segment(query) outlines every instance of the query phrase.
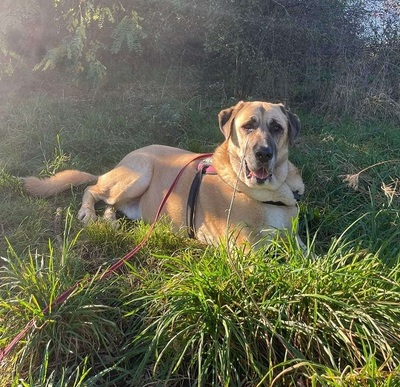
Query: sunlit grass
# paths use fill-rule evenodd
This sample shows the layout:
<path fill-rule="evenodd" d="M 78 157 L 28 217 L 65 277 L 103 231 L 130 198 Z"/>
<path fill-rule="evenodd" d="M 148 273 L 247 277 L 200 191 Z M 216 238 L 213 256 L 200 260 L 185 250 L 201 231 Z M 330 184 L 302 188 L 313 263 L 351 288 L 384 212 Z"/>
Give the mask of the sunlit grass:
<path fill-rule="evenodd" d="M 301 379 L 305 383 L 313 380 L 323 385 L 366 379 L 374 374 L 383 380 L 396 377 L 399 362 L 400 302 L 399 279 L 400 265 L 386 267 L 379 255 L 369 253 L 355 244 L 337 242 L 325 255 L 313 259 L 277 240 L 267 254 L 233 251 L 228 256 L 226 248 L 196 248 L 185 246 L 169 230 L 168 225 L 162 225 L 155 230 L 176 247 L 173 254 L 163 255 L 151 253 L 161 245 L 156 235 L 150 242 L 146 255 L 133 259 L 123 271 L 104 281 L 97 272 L 90 277 L 81 270 L 82 263 L 74 254 L 74 245 L 79 243 L 80 236 L 69 239 L 58 253 L 50 244 L 47 255 L 29 254 L 27 258 L 18 256 L 11 251 L 1 273 L 2 315 L 7 316 L 7 328 L 2 331 L 2 344 L 7 343 L 28 318 L 36 317 L 35 327 L 13 353 L 17 374 L 43 375 L 45 358 L 47 378 L 71 377 L 85 361 L 88 380 L 114 383 L 131 380 L 181 382 L 198 385 L 225 385 L 260 384 L 293 385 Z M 65 303 L 43 315 L 42 309 L 61 292 L 83 278 L 83 286 L 79 286 Z M 148 226 L 138 225 L 132 234 L 145 232 Z"/>
<path fill-rule="evenodd" d="M 115 225 L 100 220 L 83 229 L 75 217 L 82 191 L 75 190 L 47 200 L 31 198 L 23 194 L 18 175 L 49 173 L 65 168 L 78 168 L 97 174 L 110 168 L 127 152 L 148 143 L 161 142 L 201 151 L 211 150 L 221 137 L 215 120 L 220 104 L 189 97 L 183 100 L 160 99 L 163 91 L 147 87 L 141 98 L 137 99 L 138 87 L 94 98 L 57 100 L 48 95 L 26 97 L 24 104 L 13 101 L 2 107 L 0 154 L 0 267 L 0 345 L 3 349 L 31 319 L 35 319 L 34 325 L 0 366 L 1 384 L 16 386 L 165 385 L 290 386 L 396 386 L 400 384 L 399 358 L 400 354 L 400 218 L 397 163 L 376 165 L 359 176 L 358 187 L 352 187 L 343 179 L 379 162 L 397 158 L 400 147 L 398 128 L 382 125 L 380 135 L 374 129 L 377 124 L 336 123 L 306 115 L 302 118 L 305 124 L 299 141 L 290 156 L 301 167 L 307 189 L 299 221 L 301 238 L 309 245 L 304 253 L 293 240 L 275 240 L 268 250 L 246 253 L 221 247 L 207 247 L 172 232 L 167 221 L 162 221 L 142 251 L 114 275 L 101 280 L 101 273 L 140 242 L 149 230 L 147 224 L 119 219 Z M 66 301 L 43 312 L 64 291 L 73 287 L 73 291 Z"/>

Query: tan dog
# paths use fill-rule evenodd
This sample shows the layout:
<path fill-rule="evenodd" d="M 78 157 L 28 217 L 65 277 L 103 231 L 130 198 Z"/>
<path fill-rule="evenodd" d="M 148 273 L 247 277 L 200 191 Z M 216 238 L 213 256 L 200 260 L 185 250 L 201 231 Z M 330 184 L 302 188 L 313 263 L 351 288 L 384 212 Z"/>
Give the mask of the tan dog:
<path fill-rule="evenodd" d="M 248 243 L 252 245 L 269 239 L 279 230 L 292 230 L 292 222 L 298 213 L 294 191 L 303 194 L 304 185 L 296 167 L 288 160 L 288 148 L 300 131 L 300 121 L 295 115 L 285 110 L 284 105 L 262 102 L 240 102 L 236 105 L 219 113 L 219 126 L 225 137 L 225 141 L 215 151 L 211 161 L 218 175 L 204 175 L 197 198 L 195 224 L 196 238 L 207 243 L 218 243 L 228 235 L 232 236 L 237 243 Z M 84 223 L 96 219 L 95 202 L 102 201 L 108 205 L 104 216 L 111 219 L 115 218 L 114 208 L 132 219 L 142 218 L 148 222 L 153 222 L 160 202 L 183 166 L 197 155 L 181 149 L 157 145 L 153 145 L 132 151 L 112 170 L 99 177 L 77 170 L 67 170 L 45 179 L 30 177 L 24 178 L 25 190 L 33 195 L 45 197 L 54 195 L 73 186 L 88 183 L 97 183 L 86 188 L 78 216 Z M 193 162 L 186 168 L 163 209 L 163 213 L 169 216 L 175 229 L 179 230 L 185 227 L 185 211 L 189 190 L 195 174 L 197 162 Z"/>

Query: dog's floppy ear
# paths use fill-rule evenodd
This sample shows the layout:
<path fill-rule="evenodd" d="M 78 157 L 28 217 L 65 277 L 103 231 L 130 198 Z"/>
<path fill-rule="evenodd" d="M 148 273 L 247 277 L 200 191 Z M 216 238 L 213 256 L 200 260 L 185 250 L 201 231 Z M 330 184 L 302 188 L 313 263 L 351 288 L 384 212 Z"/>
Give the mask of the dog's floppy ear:
<path fill-rule="evenodd" d="M 234 106 L 227 109 L 222 110 L 218 115 L 218 120 L 220 129 L 224 135 L 226 140 L 230 137 L 231 132 L 234 118 L 238 110 L 243 106 L 244 102 L 240 101 L 239 103 Z"/>
<path fill-rule="evenodd" d="M 291 145 L 293 144 L 295 139 L 298 135 L 299 134 L 301 129 L 301 125 L 300 120 L 297 115 L 285 109 L 284 105 L 280 105 L 282 106 L 280 107 L 282 111 L 286 116 L 288 121 L 288 128 L 289 132 L 288 134 L 289 138 L 289 142 Z"/>

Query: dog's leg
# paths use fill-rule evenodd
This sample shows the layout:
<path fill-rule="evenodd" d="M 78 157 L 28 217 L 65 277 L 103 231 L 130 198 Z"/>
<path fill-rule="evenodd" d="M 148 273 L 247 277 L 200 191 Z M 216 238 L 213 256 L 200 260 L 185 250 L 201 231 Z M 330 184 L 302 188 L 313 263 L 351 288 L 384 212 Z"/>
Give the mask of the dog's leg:
<path fill-rule="evenodd" d="M 305 190 L 303 181 L 301 176 L 297 168 L 294 164 L 289 161 L 288 162 L 288 174 L 286 180 L 286 182 L 290 188 L 293 192 L 297 192 L 299 195 L 303 195 Z"/>
<path fill-rule="evenodd" d="M 82 221 L 82 222 L 86 224 L 93 220 L 97 218 L 94 207 L 97 202 L 102 199 L 95 193 L 97 185 L 94 186 L 90 186 L 85 189 L 80 210 L 78 212 L 78 219 Z"/>
<path fill-rule="evenodd" d="M 78 217 L 84 224 L 96 219 L 96 215 L 94 206 L 99 201 L 104 201 L 108 206 L 105 212 L 105 217 L 112 220 L 115 220 L 115 214 L 111 214 L 109 209 L 113 206 L 118 207 L 119 203 L 125 203 L 133 200 L 141 196 L 147 189 L 151 180 L 151 167 L 148 165 L 140 165 L 135 169 L 124 166 L 120 166 L 99 177 L 97 184 L 86 188 L 82 200 L 82 205 L 78 213 Z"/>

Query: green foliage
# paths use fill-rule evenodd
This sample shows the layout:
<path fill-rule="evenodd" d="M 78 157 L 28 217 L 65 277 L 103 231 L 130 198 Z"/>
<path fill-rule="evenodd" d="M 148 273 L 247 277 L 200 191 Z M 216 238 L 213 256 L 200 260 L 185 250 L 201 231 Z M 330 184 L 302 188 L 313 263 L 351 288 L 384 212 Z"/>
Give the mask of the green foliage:
<path fill-rule="evenodd" d="M 61 146 L 61 139 L 59 133 L 56 136 L 56 146 L 52 155 L 50 159 L 45 159 L 46 168 L 41 172 L 45 175 L 52 175 L 61 170 L 66 169 L 70 160 L 70 156 L 66 154 L 63 150 Z"/>
<path fill-rule="evenodd" d="M 29 2 L 24 0 L 5 0 L 0 7 L 0 79 L 5 75 L 12 75 L 16 66 L 24 61 L 24 57 L 34 54 L 30 51 L 30 41 L 25 39 L 29 33 L 34 34 L 36 31 L 27 31 L 27 28 L 30 29 L 37 19 L 39 14 L 39 6 L 38 1 L 34 0 Z"/>
<path fill-rule="evenodd" d="M 343 60 L 344 51 L 357 55 L 363 43 L 356 35 L 361 22 L 365 15 L 362 7 L 352 2 L 316 0 L 305 2 L 281 1 L 230 1 L 222 0 L 217 2 L 217 11 L 215 17 L 209 20 L 206 49 L 210 54 L 212 60 L 207 63 L 210 67 L 207 72 L 212 75 L 215 82 L 224 82 L 228 95 L 234 95 L 240 98 L 257 95 L 266 95 L 268 99 L 274 98 L 279 100 L 308 102 L 312 105 L 323 96 L 320 91 L 327 92 L 340 67 L 335 67 L 337 60 Z"/>
<path fill-rule="evenodd" d="M 200 3 L 194 0 L 187 1 L 141 0 L 134 1 L 90 0 L 79 2 L 74 0 L 47 2 L 36 0 L 6 1 L 0 12 L 0 75 L 6 74 L 25 75 L 32 69 L 36 70 L 35 77 L 47 77 L 37 70 L 54 70 L 80 81 L 86 79 L 88 85 L 98 87 L 122 70 L 131 79 L 141 65 L 164 70 L 169 67 L 179 65 L 187 71 L 195 69 L 202 80 L 202 88 L 217 91 L 222 99 L 235 98 L 261 97 L 317 109 L 325 113 L 388 118 L 396 121 L 400 117 L 399 92 L 396 86 L 399 82 L 399 38 L 398 7 L 392 1 L 374 2 L 363 0 L 312 0 L 305 2 L 262 0 L 216 0 Z"/>
<path fill-rule="evenodd" d="M 387 268 L 379 257 L 349 243 L 338 242 L 322 257 L 317 260 L 304 257 L 301 252 L 277 240 L 267 254 L 229 251 L 225 248 L 188 248 L 162 224 L 146 248 L 147 252 L 141 259 L 135 258 L 122 273 L 104 281 L 96 274 L 77 288 L 65 303 L 45 317 L 40 311 L 44 305 L 79 279 L 80 265 L 73 248 L 80 237 L 64 234 L 64 248 L 59 252 L 50 245 L 48 254 L 21 257 L 12 252 L 0 274 L 3 285 L 1 311 L 9 316 L 3 335 L 9 336 L 29 316 L 36 316 L 40 330 L 34 328 L 30 340 L 21 346 L 18 371 L 29 367 L 31 384 L 52 380 L 55 384 L 81 374 L 82 382 L 115 385 L 136 381 L 137 385 L 182 380 L 195 385 L 240 385 L 244 384 L 293 385 L 299 380 L 313 380 L 320 385 L 348 385 L 371 377 L 388 381 L 397 377 L 400 345 L 397 334 L 400 330 L 399 301 L 399 264 Z M 153 254 L 160 244 L 159 235 L 174 247 L 172 255 Z M 139 237 L 148 228 L 141 225 L 131 231 Z"/>
<path fill-rule="evenodd" d="M 23 194 L 21 181 L 2 169 L 0 172 L 0 194 L 1 198 L 0 203 L 0 256 L 5 256 L 8 244 L 12 243 L 16 251 L 20 252 L 27 249 L 27 243 L 33 249 L 43 244 L 51 234 L 44 218 L 52 216 L 51 204 L 41 201 L 34 201 L 30 198 L 26 198 Z"/>
<path fill-rule="evenodd" d="M 133 374 L 134 379 L 147 371 L 150 363 L 155 377 L 165 381 L 184 374 L 191 385 L 240 385 L 244 382 L 255 385 L 262 381 L 269 384 L 281 378 L 282 385 L 290 385 L 302 375 L 319 375 L 318 380 L 323 383 L 324 377 L 319 370 L 320 366 L 334 374 L 336 378 L 348 367 L 354 369 L 364 364 L 372 356 L 379 363 L 393 370 L 398 364 L 399 343 L 393 332 L 399 330 L 396 306 L 399 301 L 398 287 L 394 281 L 398 273 L 398 266 L 386 279 L 382 274 L 382 265 L 377 257 L 367 256 L 361 251 L 332 251 L 320 261 L 308 261 L 278 244 L 272 254 L 266 257 L 261 254 L 242 255 L 239 251 L 235 258 L 227 256 L 225 248 L 218 251 L 209 250 L 198 260 L 189 253 L 178 257 L 161 256 L 161 267 L 154 273 L 138 274 L 147 295 L 144 299 L 141 292 L 134 292 L 128 299 L 133 308 L 132 314 L 151 313 L 148 325 L 134 341 L 131 350 L 135 355 L 142 349 L 143 359 Z M 286 263 L 282 263 L 282 257 L 291 257 Z M 291 372 L 284 372 L 288 367 L 293 367 Z"/>
<path fill-rule="evenodd" d="M 35 70 L 45 70 L 59 68 L 69 71 L 74 75 L 83 75 L 93 81 L 97 81 L 105 76 L 107 70 L 104 61 L 104 56 L 109 52 L 116 54 L 120 53 L 125 42 L 129 52 L 138 53 L 141 48 L 141 41 L 143 37 L 139 23 L 140 18 L 134 10 L 129 2 L 117 2 L 106 5 L 102 1 L 94 0 L 78 3 L 72 0 L 60 2 L 56 1 L 50 4 L 39 1 L 28 1 L 24 0 L 12 1 L 7 0 L 0 10 L 0 48 L 2 56 L 0 74 L 11 74 L 22 64 L 26 64 Z"/>
<path fill-rule="evenodd" d="M 127 46 L 129 52 L 139 52 L 141 48 L 141 41 L 140 43 L 141 36 L 137 33 L 141 28 L 139 24 L 139 19 L 138 15 L 133 11 L 131 17 L 125 16 L 119 23 L 114 30 L 112 34 L 113 42 L 111 49 L 112 53 L 116 54 L 120 52 L 122 48 L 122 44 L 125 42 Z"/>
<path fill-rule="evenodd" d="M 318 161 L 318 167 L 307 167 L 309 163 L 308 151 L 294 154 L 296 164 L 304 165 L 303 172 L 304 179 L 309 182 L 307 196 L 314 192 L 311 206 L 303 209 L 304 216 L 312 234 L 318 231 L 318 238 L 326 240 L 329 245 L 337 232 L 330 227 L 334 223 L 340 230 L 344 230 L 355 221 L 354 225 L 349 231 L 351 239 L 359 239 L 365 248 L 375 251 L 381 250 L 383 255 L 392 256 L 396 261 L 400 248 L 391 242 L 399 237 L 398 230 L 400 198 L 398 187 L 398 179 L 400 164 L 396 154 L 399 139 L 395 127 L 378 122 L 368 124 L 321 122 L 314 120 L 309 123 L 306 118 L 302 121 L 307 131 L 306 135 L 312 145 L 305 145 Z M 389 246 L 390 253 L 385 249 Z M 385 233 L 390 230 L 390 236 Z"/>
<path fill-rule="evenodd" d="M 83 2 L 79 6 L 69 2 L 55 3 L 57 11 L 63 15 L 64 23 L 64 37 L 58 46 L 49 50 L 40 62 L 33 69 L 38 70 L 46 70 L 61 65 L 72 70 L 76 74 L 85 74 L 86 78 L 95 82 L 105 76 L 107 70 L 102 58 L 107 50 L 116 55 L 121 51 L 122 45 L 125 41 L 129 52 L 140 52 L 142 35 L 139 23 L 140 19 L 136 12 L 132 10 L 128 2 L 125 7 L 120 3 L 115 3 L 109 6 L 103 6 L 101 2 L 95 0 Z M 112 32 L 108 37 L 103 31 L 111 28 Z"/>

